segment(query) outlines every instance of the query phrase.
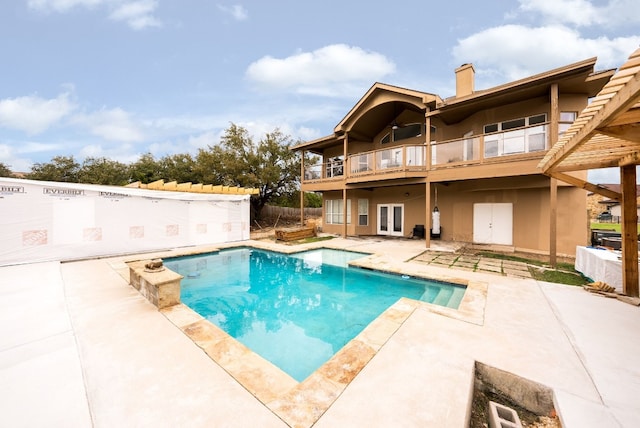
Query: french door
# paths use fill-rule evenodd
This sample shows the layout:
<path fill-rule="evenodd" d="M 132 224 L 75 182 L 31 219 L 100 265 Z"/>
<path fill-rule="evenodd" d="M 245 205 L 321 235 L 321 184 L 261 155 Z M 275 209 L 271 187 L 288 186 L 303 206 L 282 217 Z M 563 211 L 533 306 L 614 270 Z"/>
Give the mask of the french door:
<path fill-rule="evenodd" d="M 381 235 L 400 236 L 404 236 L 403 219 L 404 208 L 403 204 L 379 204 L 377 207 L 378 214 L 377 219 L 377 234 Z"/>
<path fill-rule="evenodd" d="M 477 203 L 473 205 L 474 212 L 473 223 L 473 243 L 493 244 L 513 245 L 513 208 L 512 203 Z"/>

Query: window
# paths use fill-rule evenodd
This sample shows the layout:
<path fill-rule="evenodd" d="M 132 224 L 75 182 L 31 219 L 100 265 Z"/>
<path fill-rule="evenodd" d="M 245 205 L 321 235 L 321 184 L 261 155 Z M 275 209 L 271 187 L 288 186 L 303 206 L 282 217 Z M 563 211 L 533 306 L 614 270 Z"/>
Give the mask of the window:
<path fill-rule="evenodd" d="M 394 130 L 393 131 L 393 135 L 394 141 L 398 141 L 419 136 L 422 135 L 422 132 L 424 125 L 419 123 L 409 124 L 410 125 L 401 126 Z"/>
<path fill-rule="evenodd" d="M 546 114 L 539 114 L 537 115 L 484 125 L 484 133 L 490 135 L 485 135 L 484 142 L 484 156 L 487 158 L 520 153 L 526 153 L 545 150 L 547 137 L 546 128 Z"/>
<path fill-rule="evenodd" d="M 383 144 L 387 144 L 388 143 L 421 136 L 425 128 L 425 124 L 417 123 L 413 123 L 411 124 L 403 125 L 391 130 L 391 132 L 386 134 L 381 138 L 380 143 Z M 431 126 L 431 130 L 432 140 L 435 135 L 436 129 L 437 127 Z"/>
<path fill-rule="evenodd" d="M 328 178 L 335 177 L 343 175 L 343 156 L 336 156 L 338 157 L 329 158 L 326 163 L 326 177 Z"/>
<path fill-rule="evenodd" d="M 577 117 L 577 112 L 560 112 L 558 131 L 558 137 L 562 136 L 571 125 L 575 121 Z"/>
<path fill-rule="evenodd" d="M 526 121 L 523 117 L 522 119 L 519 119 L 502 122 L 501 125 L 502 130 L 507 130 L 524 127 L 526 125 Z"/>
<path fill-rule="evenodd" d="M 361 226 L 367 226 L 368 224 L 368 208 L 369 206 L 368 199 L 358 199 L 358 225 Z"/>
<path fill-rule="evenodd" d="M 326 220 L 327 224 L 344 224 L 343 213 L 343 199 L 337 199 L 335 200 L 326 200 L 325 203 L 326 207 L 325 210 Z M 347 200 L 347 224 L 351 224 L 351 200 Z"/>

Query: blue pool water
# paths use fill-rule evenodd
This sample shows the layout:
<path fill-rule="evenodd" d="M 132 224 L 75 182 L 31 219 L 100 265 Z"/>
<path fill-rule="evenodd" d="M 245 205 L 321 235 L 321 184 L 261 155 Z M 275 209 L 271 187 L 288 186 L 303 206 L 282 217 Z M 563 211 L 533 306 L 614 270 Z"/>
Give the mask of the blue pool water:
<path fill-rule="evenodd" d="M 183 276 L 181 291 L 182 302 L 300 382 L 305 379 L 359 333 L 372 321 L 401 297 L 409 298 L 457 308 L 464 293 L 463 287 L 356 268 L 346 267 L 349 261 L 367 254 L 325 249 L 313 250 L 290 255 L 245 248 L 235 248 L 214 253 L 165 260 L 165 266 Z"/>

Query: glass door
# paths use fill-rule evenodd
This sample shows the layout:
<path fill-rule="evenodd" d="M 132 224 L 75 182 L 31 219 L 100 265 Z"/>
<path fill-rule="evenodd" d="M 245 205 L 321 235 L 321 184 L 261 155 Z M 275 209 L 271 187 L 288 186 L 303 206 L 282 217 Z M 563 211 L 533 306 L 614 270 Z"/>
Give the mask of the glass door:
<path fill-rule="evenodd" d="M 377 232 L 379 235 L 400 236 L 404 236 L 403 204 L 378 204 L 378 223 Z"/>

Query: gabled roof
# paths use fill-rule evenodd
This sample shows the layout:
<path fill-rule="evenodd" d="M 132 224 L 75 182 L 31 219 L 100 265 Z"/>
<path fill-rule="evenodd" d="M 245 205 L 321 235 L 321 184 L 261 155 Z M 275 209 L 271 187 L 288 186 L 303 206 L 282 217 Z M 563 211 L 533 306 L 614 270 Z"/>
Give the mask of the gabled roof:
<path fill-rule="evenodd" d="M 441 98 L 437 95 L 377 82 L 367 92 L 334 128 L 334 134 L 296 145 L 291 149 L 296 151 L 304 149 L 320 154 L 324 148 L 337 144 L 344 136 L 348 132 L 351 138 L 369 140 L 400 113 L 404 111 L 420 112 L 422 116 L 427 108 L 435 108 L 437 102 L 442 102 Z"/>
<path fill-rule="evenodd" d="M 372 106 L 394 102 L 402 102 L 406 104 L 413 105 L 416 110 L 423 110 L 428 106 L 434 108 L 438 102 L 442 101 L 438 95 L 409 89 L 382 83 L 376 82 L 364 95 L 336 126 L 333 132 L 338 133 L 349 131 L 362 115 L 370 110 Z M 390 117 L 393 112 L 388 112 Z"/>
<path fill-rule="evenodd" d="M 574 123 L 548 152 L 538 166 L 546 173 L 592 169 L 629 165 L 640 163 L 640 48 L 632 53 L 627 62 L 623 64 L 601 91 L 581 113 Z"/>
<path fill-rule="evenodd" d="M 568 93 L 585 94 L 593 97 L 613 75 L 614 70 L 608 70 L 594 73 L 594 68 L 597 58 L 593 57 L 588 59 L 561 67 L 508 83 L 484 90 L 476 91 L 467 96 L 446 98 L 432 114 L 437 116 L 447 123 L 457 123 L 478 111 L 516 102 L 520 100 L 525 100 L 548 95 L 550 86 L 558 83 L 560 93 Z"/>

